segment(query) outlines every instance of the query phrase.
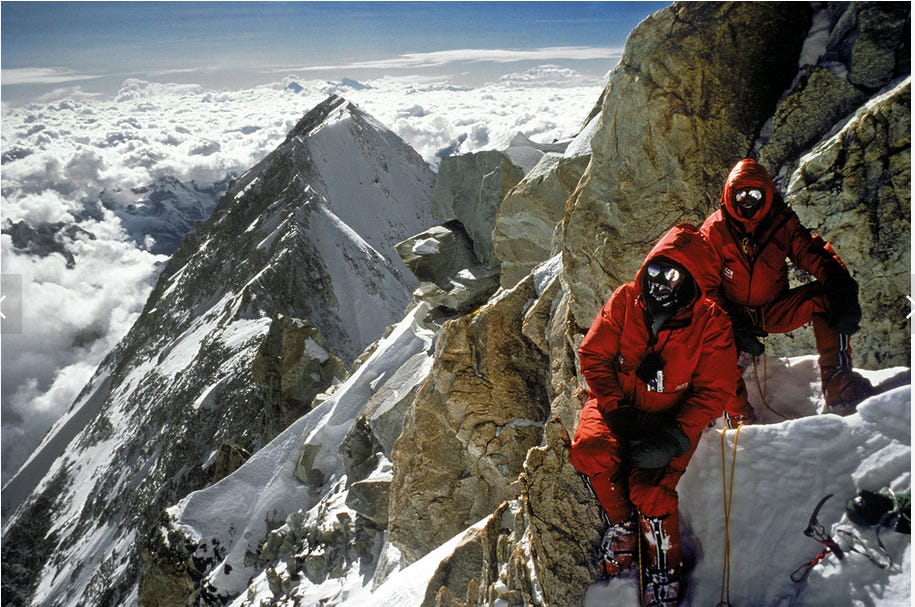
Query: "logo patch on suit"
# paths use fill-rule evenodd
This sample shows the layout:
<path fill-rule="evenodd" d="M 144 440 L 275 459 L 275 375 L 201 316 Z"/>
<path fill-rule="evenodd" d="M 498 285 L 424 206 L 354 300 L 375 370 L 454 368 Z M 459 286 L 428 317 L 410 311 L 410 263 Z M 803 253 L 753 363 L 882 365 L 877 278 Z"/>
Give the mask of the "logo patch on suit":
<path fill-rule="evenodd" d="M 728 279 L 733 280 L 734 274 L 733 270 L 726 266 L 725 265 L 723 272 L 724 276 Z"/>

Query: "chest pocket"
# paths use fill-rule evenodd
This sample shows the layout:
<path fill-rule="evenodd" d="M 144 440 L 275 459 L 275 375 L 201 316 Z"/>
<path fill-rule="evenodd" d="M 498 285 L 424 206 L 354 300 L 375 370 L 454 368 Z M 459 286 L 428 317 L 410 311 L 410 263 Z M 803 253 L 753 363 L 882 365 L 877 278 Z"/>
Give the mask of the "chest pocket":
<path fill-rule="evenodd" d="M 677 339 L 677 331 L 662 331 L 659 342 L 655 349 L 656 355 L 652 356 L 651 350 L 644 349 L 648 337 L 631 342 L 631 348 L 625 348 L 627 340 L 621 340 L 621 351 L 617 361 L 620 379 L 625 391 L 642 409 L 653 410 L 667 408 L 675 402 L 690 387 L 692 374 L 698 354 L 695 347 L 688 347 Z"/>

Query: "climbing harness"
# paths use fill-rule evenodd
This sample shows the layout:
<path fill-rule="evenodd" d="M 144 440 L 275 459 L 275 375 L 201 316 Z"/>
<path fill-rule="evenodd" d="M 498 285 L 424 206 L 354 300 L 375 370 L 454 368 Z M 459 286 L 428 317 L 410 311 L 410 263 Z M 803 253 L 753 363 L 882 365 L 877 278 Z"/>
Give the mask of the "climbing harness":
<path fill-rule="evenodd" d="M 727 475 L 726 450 L 726 429 L 720 430 L 721 460 L 723 499 L 723 506 L 725 523 L 724 527 L 724 552 L 720 601 L 716 605 L 716 607 L 729 607 L 733 604 L 730 601 L 730 535 L 729 530 L 731 510 L 733 501 L 738 441 L 742 425 L 738 425 L 735 432 L 730 465 L 730 476 Z"/>

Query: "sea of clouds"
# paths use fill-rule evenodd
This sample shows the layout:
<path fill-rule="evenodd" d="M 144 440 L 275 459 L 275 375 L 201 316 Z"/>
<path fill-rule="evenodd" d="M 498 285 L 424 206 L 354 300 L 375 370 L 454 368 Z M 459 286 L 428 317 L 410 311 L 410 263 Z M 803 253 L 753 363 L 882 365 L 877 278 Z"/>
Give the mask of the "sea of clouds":
<path fill-rule="evenodd" d="M 166 257 L 153 254 L 128 236 L 116 213 L 95 205 L 92 214 L 85 211 L 104 192 L 130 198 L 132 189 L 145 187 L 166 176 L 206 186 L 245 171 L 278 146 L 302 115 L 330 94 L 340 94 L 358 105 L 413 146 L 435 169 L 443 152 L 462 153 L 504 147 L 518 132 L 541 144 L 575 136 L 598 99 L 606 80 L 582 75 L 566 68 L 547 65 L 507 75 L 478 87 L 455 86 L 439 79 L 387 78 L 358 82 L 344 79 L 334 82 L 309 80 L 292 75 L 272 85 L 244 90 L 209 90 L 197 85 L 164 84 L 135 79 L 125 81 L 117 95 L 107 98 L 85 92 L 78 86 L 59 89 L 26 106 L 2 106 L 2 190 L 0 256 L 1 274 L 22 278 L 21 332 L 3 331 L 2 345 L 2 482 L 8 481 L 56 419 L 65 411 L 104 357 L 126 333 L 139 314 Z M 61 253 L 29 254 L 15 248 L 8 227 L 23 221 L 34 227 L 50 224 L 78 225 L 82 230 L 57 231 L 55 240 L 76 258 L 71 268 Z"/>

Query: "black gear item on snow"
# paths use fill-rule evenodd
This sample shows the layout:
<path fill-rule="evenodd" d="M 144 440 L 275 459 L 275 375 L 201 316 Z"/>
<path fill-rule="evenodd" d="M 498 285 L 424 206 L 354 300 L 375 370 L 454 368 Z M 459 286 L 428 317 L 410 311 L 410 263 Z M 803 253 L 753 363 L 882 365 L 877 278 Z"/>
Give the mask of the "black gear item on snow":
<path fill-rule="evenodd" d="M 851 335 L 859 330 L 862 313 L 858 298 L 858 286 L 856 281 L 848 275 L 842 275 L 830 279 L 825 286 L 825 291 L 828 304 L 827 317 L 827 324 L 841 334 Z"/>
<path fill-rule="evenodd" d="M 648 433 L 644 439 L 633 445 L 630 451 L 630 459 L 633 466 L 642 469 L 658 469 L 666 467 L 672 459 L 688 451 L 691 445 L 689 439 L 677 425 L 666 425 Z"/>
<path fill-rule="evenodd" d="M 855 497 L 848 500 L 846 504 L 846 512 L 850 520 L 857 525 L 864 526 L 892 527 L 895 531 L 906 534 L 910 534 L 910 522 L 911 492 L 907 491 L 899 495 L 881 493 L 862 489 Z"/>
<path fill-rule="evenodd" d="M 844 552 L 831 536 L 826 531 L 825 527 L 819 522 L 817 517 L 821 508 L 825 503 L 833 494 L 828 494 L 819 501 L 813 511 L 808 521 L 808 524 L 804 531 L 804 535 L 812 538 L 824 545 L 824 549 L 812 559 L 798 567 L 790 576 L 793 582 L 801 582 L 808 576 L 813 567 L 823 560 L 830 553 L 835 554 L 838 559 L 842 560 L 844 557 Z"/>

